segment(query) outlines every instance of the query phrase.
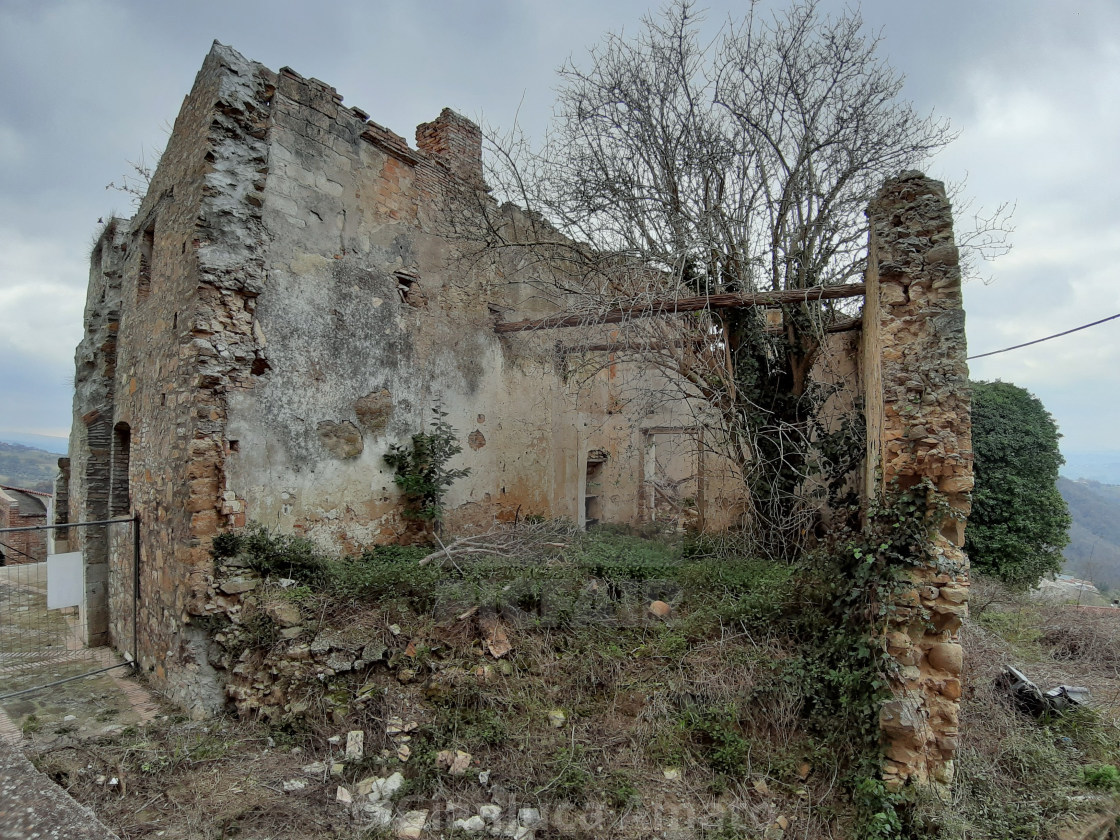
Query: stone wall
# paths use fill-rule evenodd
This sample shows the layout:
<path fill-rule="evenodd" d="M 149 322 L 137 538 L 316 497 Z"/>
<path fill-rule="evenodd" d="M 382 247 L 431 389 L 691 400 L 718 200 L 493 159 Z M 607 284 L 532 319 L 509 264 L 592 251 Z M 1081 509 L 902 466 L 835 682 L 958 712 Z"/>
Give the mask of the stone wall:
<path fill-rule="evenodd" d="M 969 389 L 958 252 L 954 242 L 951 212 L 943 185 L 916 172 L 908 172 L 886 183 L 868 209 L 871 228 L 863 327 L 862 358 L 868 444 L 865 499 L 873 499 L 925 484 L 936 526 L 922 555 L 914 557 L 910 575 L 913 585 L 895 604 L 884 640 L 899 666 L 893 685 L 895 699 L 885 705 L 881 717 L 886 744 L 885 777 L 889 784 L 951 782 L 958 734 L 962 660 L 958 631 L 967 612 L 968 562 L 963 550 L 964 520 L 969 510 L 972 473 Z"/>
<path fill-rule="evenodd" d="M 146 196 L 132 220 L 113 220 L 100 237 L 93 253 L 86 314 L 86 336 L 78 349 L 74 423 L 70 447 L 69 519 L 76 522 L 135 511 L 140 517 L 142 552 L 138 633 L 141 663 L 176 701 L 199 712 L 222 702 L 210 679 L 190 679 L 191 673 L 206 672 L 205 640 L 188 625 L 204 593 L 210 565 L 208 538 L 221 518 L 220 432 L 213 434 L 221 412 L 219 391 L 228 386 L 214 371 L 228 360 L 250 370 L 252 359 L 242 364 L 240 349 L 212 339 L 223 314 L 245 308 L 232 283 L 221 286 L 222 274 L 250 279 L 249 242 L 238 251 L 223 241 L 239 209 L 229 194 L 240 195 L 248 208 L 254 180 L 229 170 L 228 158 L 248 147 L 243 137 L 261 133 L 270 90 L 236 54 L 216 48 L 207 58 L 181 111 Z M 89 640 L 131 648 L 133 583 L 131 534 L 125 525 L 106 528 L 70 529 L 71 538 L 85 553 L 87 590 L 99 579 L 109 596 L 105 618 L 94 622 L 96 598 L 89 594 Z M 253 84 L 246 98 L 241 82 L 247 79 Z"/>
<path fill-rule="evenodd" d="M 472 470 L 447 496 L 449 529 L 482 529 L 532 515 L 565 516 L 581 523 L 587 517 L 588 462 L 607 455 L 596 471 L 597 515 L 608 521 L 641 522 L 643 425 L 681 425 L 670 413 L 624 409 L 605 374 L 601 388 L 581 389 L 569 382 L 550 335 L 494 335 L 494 310 L 530 315 L 551 311 L 523 281 L 534 271 L 511 260 L 475 264 L 448 233 L 482 202 L 496 210 L 483 181 L 478 127 L 448 109 L 417 130 L 418 149 L 351 107 L 329 86 L 284 67 L 278 74 L 215 43 L 186 99 L 147 194 L 132 220 L 112 220 L 97 240 L 91 260 L 85 336 L 79 347 L 69 481 L 59 488 L 70 522 L 138 514 L 141 540 L 138 635 L 141 664 L 175 701 L 201 715 L 223 703 L 197 618 L 235 606 L 214 586 L 210 544 L 216 533 L 255 521 L 347 551 L 410 537 L 385 453 L 428 425 L 437 401 L 461 436 L 463 452 L 452 465 Z M 132 647 L 132 550 L 127 526 L 71 529 L 74 546 L 85 551 L 87 583 L 86 639 Z"/>
<path fill-rule="evenodd" d="M 255 521 L 344 552 L 411 537 L 385 453 L 427 426 L 438 403 L 464 446 L 450 466 L 471 470 L 445 498 L 450 531 L 482 530 L 533 515 L 640 524 L 667 510 L 650 487 L 659 472 L 687 489 L 696 510 L 673 521 L 717 529 L 735 521 L 742 509 L 742 480 L 699 432 L 693 406 L 638 397 L 665 384 L 635 360 L 599 357 L 588 375 L 573 375 L 572 358 L 549 332 L 495 334 L 494 320 L 554 314 L 565 295 L 540 295 L 551 279 L 511 250 L 481 258 L 461 232 L 479 223 L 479 209 L 529 232 L 531 220 L 514 207 L 497 207 L 483 180 L 478 127 L 448 109 L 417 129 L 417 149 L 355 108 L 346 108 L 334 88 L 285 68 L 276 73 L 215 43 L 187 97 L 147 194 L 132 221 L 113 220 L 98 239 L 91 261 L 85 336 L 79 348 L 68 482 L 58 490 L 71 522 L 137 513 L 141 523 L 140 591 L 133 588 L 128 528 L 69 529 L 86 556 L 86 639 L 130 648 L 135 628 L 141 664 L 172 699 L 200 716 L 223 705 L 220 677 L 209 664 L 204 616 L 238 614 L 239 594 L 215 579 L 210 547 L 215 535 Z M 867 493 L 927 478 L 959 508 L 966 509 L 969 476 L 963 326 L 948 205 L 934 183 L 910 174 L 888 186 L 872 208 L 873 229 L 862 365 L 871 461 Z M 945 777 L 953 744 L 960 657 L 955 637 L 965 593 L 959 522 L 948 520 L 934 551 L 940 560 L 915 577 L 916 608 L 887 636 L 899 660 L 905 725 L 883 718 L 891 740 L 890 777 Z M 836 337 L 820 380 L 838 385 L 828 411 L 838 416 L 852 407 L 851 337 Z M 567 330 L 570 346 L 601 344 L 602 328 Z M 131 626 L 132 599 L 140 594 L 138 627 Z M 931 611 L 931 631 L 916 618 Z"/>
<path fill-rule="evenodd" d="M 0 528 L 16 528 L 46 525 L 49 496 L 36 492 L 0 486 Z M 45 561 L 47 554 L 47 531 L 27 531 L 0 534 L 0 553 L 3 565 L 14 565 Z"/>

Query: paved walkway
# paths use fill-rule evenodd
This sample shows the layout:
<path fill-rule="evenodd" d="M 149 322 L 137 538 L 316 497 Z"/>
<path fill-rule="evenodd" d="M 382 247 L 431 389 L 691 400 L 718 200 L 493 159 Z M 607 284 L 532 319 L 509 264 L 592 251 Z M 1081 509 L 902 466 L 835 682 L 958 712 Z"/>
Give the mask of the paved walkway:
<path fill-rule="evenodd" d="M 30 740 L 37 749 L 58 742 L 108 735 L 127 726 L 144 725 L 160 712 L 152 695 L 123 667 L 65 682 L 60 681 L 125 662 L 109 648 L 84 649 L 78 640 L 75 616 L 46 608 L 45 563 L 0 569 L 0 696 L 27 688 L 43 687 L 35 691 L 0 700 L 0 840 L 110 840 L 116 836 L 51 780 L 36 770 L 20 749 Z"/>
<path fill-rule="evenodd" d="M 0 739 L 0 840 L 91 840 L 117 840 L 117 836 L 107 829 L 90 810 L 79 804 L 57 785 L 33 766 L 14 745 Z"/>

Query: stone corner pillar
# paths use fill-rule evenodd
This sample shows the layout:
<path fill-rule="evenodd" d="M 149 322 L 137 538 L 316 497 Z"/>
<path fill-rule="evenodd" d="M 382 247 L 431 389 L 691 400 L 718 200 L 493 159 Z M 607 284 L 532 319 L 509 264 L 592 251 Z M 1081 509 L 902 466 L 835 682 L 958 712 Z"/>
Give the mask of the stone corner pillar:
<path fill-rule="evenodd" d="M 883 640 L 898 666 L 892 681 L 893 698 L 884 705 L 880 715 L 885 753 L 883 778 L 889 786 L 949 784 L 959 737 L 962 655 L 958 632 L 968 608 L 968 562 L 963 550 L 964 528 L 973 484 L 969 387 L 958 250 L 954 242 L 951 209 L 942 184 L 912 170 L 887 181 L 868 207 L 870 233 L 861 355 L 868 445 L 864 497 L 871 500 L 894 488 L 904 490 L 926 482 L 933 490 L 930 501 L 936 520 L 923 551 L 914 557 L 909 573 L 914 586 L 897 602 Z"/>

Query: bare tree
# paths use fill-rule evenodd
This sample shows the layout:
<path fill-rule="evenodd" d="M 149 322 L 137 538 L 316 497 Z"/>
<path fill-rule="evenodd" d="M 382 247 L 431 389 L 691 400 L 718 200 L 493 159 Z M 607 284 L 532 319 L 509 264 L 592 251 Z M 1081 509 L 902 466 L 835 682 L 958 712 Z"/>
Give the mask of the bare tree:
<path fill-rule="evenodd" d="M 501 195 L 531 210 L 529 228 L 491 213 L 484 232 L 490 248 L 513 248 L 552 267 L 547 293 L 565 309 L 575 309 L 591 325 L 612 309 L 620 330 L 614 349 L 664 370 L 678 397 L 699 408 L 712 445 L 734 460 L 747 483 L 762 549 L 780 551 L 799 544 L 812 515 L 805 493 L 807 479 L 850 467 L 826 438 L 858 427 L 824 429 L 818 412 L 831 391 L 809 372 L 821 364 L 826 332 L 840 328 L 848 313 L 843 302 L 803 298 L 781 303 L 779 318 L 758 307 L 708 306 L 683 316 L 678 305 L 686 299 L 814 289 L 856 281 L 863 273 L 868 228 L 863 210 L 883 179 L 921 165 L 954 137 L 947 123 L 899 99 L 903 79 L 877 55 L 878 37 L 867 35 L 857 12 L 826 18 L 813 0 L 803 0 L 771 18 L 758 13 L 753 3 L 745 19 L 725 24 L 711 41 L 701 40 L 701 19 L 690 0 L 677 0 L 658 17 L 646 17 L 636 38 L 611 35 L 591 51 L 587 65 L 564 65 L 554 127 L 542 149 L 534 150 L 514 132 L 491 147 L 492 176 Z"/>
<path fill-rule="evenodd" d="M 114 180 L 105 186 L 105 190 L 114 190 L 126 194 L 134 208 L 138 209 L 150 186 L 152 178 L 163 152 L 154 153 L 155 161 L 151 164 L 146 163 L 146 156 L 143 150 L 137 160 L 127 162 L 130 171 L 122 175 L 119 184 Z"/>

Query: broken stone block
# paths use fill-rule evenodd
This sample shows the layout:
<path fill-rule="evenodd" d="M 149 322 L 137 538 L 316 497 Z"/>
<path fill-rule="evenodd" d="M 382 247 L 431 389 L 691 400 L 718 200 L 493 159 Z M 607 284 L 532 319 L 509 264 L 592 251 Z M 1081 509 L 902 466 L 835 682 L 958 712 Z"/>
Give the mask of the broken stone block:
<path fill-rule="evenodd" d="M 952 604 L 960 604 L 965 603 L 968 599 L 968 588 L 961 586 L 956 585 L 952 586 L 944 586 L 940 588 L 940 597 Z"/>
<path fill-rule="evenodd" d="M 392 823 L 392 809 L 378 803 L 366 803 L 362 805 L 362 811 L 370 817 L 372 826 L 376 828 L 386 828 Z"/>
<path fill-rule="evenodd" d="M 346 753 L 345 751 L 347 761 L 361 761 L 364 756 L 364 732 L 360 730 L 347 732 Z"/>
<path fill-rule="evenodd" d="M 378 781 L 381 781 L 376 777 L 368 777 L 359 781 L 356 786 L 356 791 L 359 796 L 368 796 L 371 792 Z"/>
<path fill-rule="evenodd" d="M 347 805 L 352 804 L 353 800 L 350 791 L 346 788 L 338 785 L 336 792 L 336 801 Z"/>
<path fill-rule="evenodd" d="M 402 774 L 396 772 L 386 778 L 374 778 L 370 789 L 368 793 L 368 797 L 371 802 L 386 801 L 392 798 L 400 789 L 404 782 L 404 778 Z"/>
<path fill-rule="evenodd" d="M 475 833 L 483 831 L 486 827 L 486 823 L 481 816 L 476 815 L 466 819 L 458 819 L 453 822 L 453 828 L 469 833 Z"/>
<path fill-rule="evenodd" d="M 256 589 L 260 582 L 259 579 L 233 578 L 222 582 L 219 588 L 224 592 L 228 594 L 239 594 Z"/>
<path fill-rule="evenodd" d="M 943 643 L 932 646 L 927 654 L 929 663 L 934 667 L 954 675 L 959 675 L 963 667 L 963 649 L 960 644 L 948 643 Z"/>
<path fill-rule="evenodd" d="M 450 775 L 457 776 L 463 775 L 467 772 L 472 758 L 471 754 L 460 750 L 443 750 L 438 753 L 436 759 L 436 766 L 447 771 Z"/>
<path fill-rule="evenodd" d="M 367 662 L 374 662 L 383 659 L 386 651 L 385 645 L 378 642 L 371 642 L 364 646 L 361 652 L 361 659 Z"/>
<path fill-rule="evenodd" d="M 567 720 L 566 713 L 561 709 L 554 709 L 548 712 L 548 718 L 550 725 L 554 728 L 562 728 L 565 724 Z"/>
<path fill-rule="evenodd" d="M 479 806 L 478 814 L 487 824 L 491 825 L 496 823 L 501 819 L 502 809 L 500 806 L 493 804 Z"/>
<path fill-rule="evenodd" d="M 354 664 L 354 660 L 353 656 L 343 651 L 333 651 L 327 659 L 327 666 L 336 672 L 344 672 L 352 669 Z"/>
<path fill-rule="evenodd" d="M 418 840 L 421 836 L 428 817 L 428 810 L 408 811 L 400 817 L 395 830 L 396 836 L 402 840 Z"/>
<path fill-rule="evenodd" d="M 299 625 L 303 620 L 297 605 L 287 602 L 274 602 L 268 604 L 264 610 L 275 623 L 284 628 L 291 628 Z"/>
<path fill-rule="evenodd" d="M 282 782 L 282 789 L 286 792 L 297 792 L 306 788 L 306 782 L 298 779 L 293 779 Z"/>

